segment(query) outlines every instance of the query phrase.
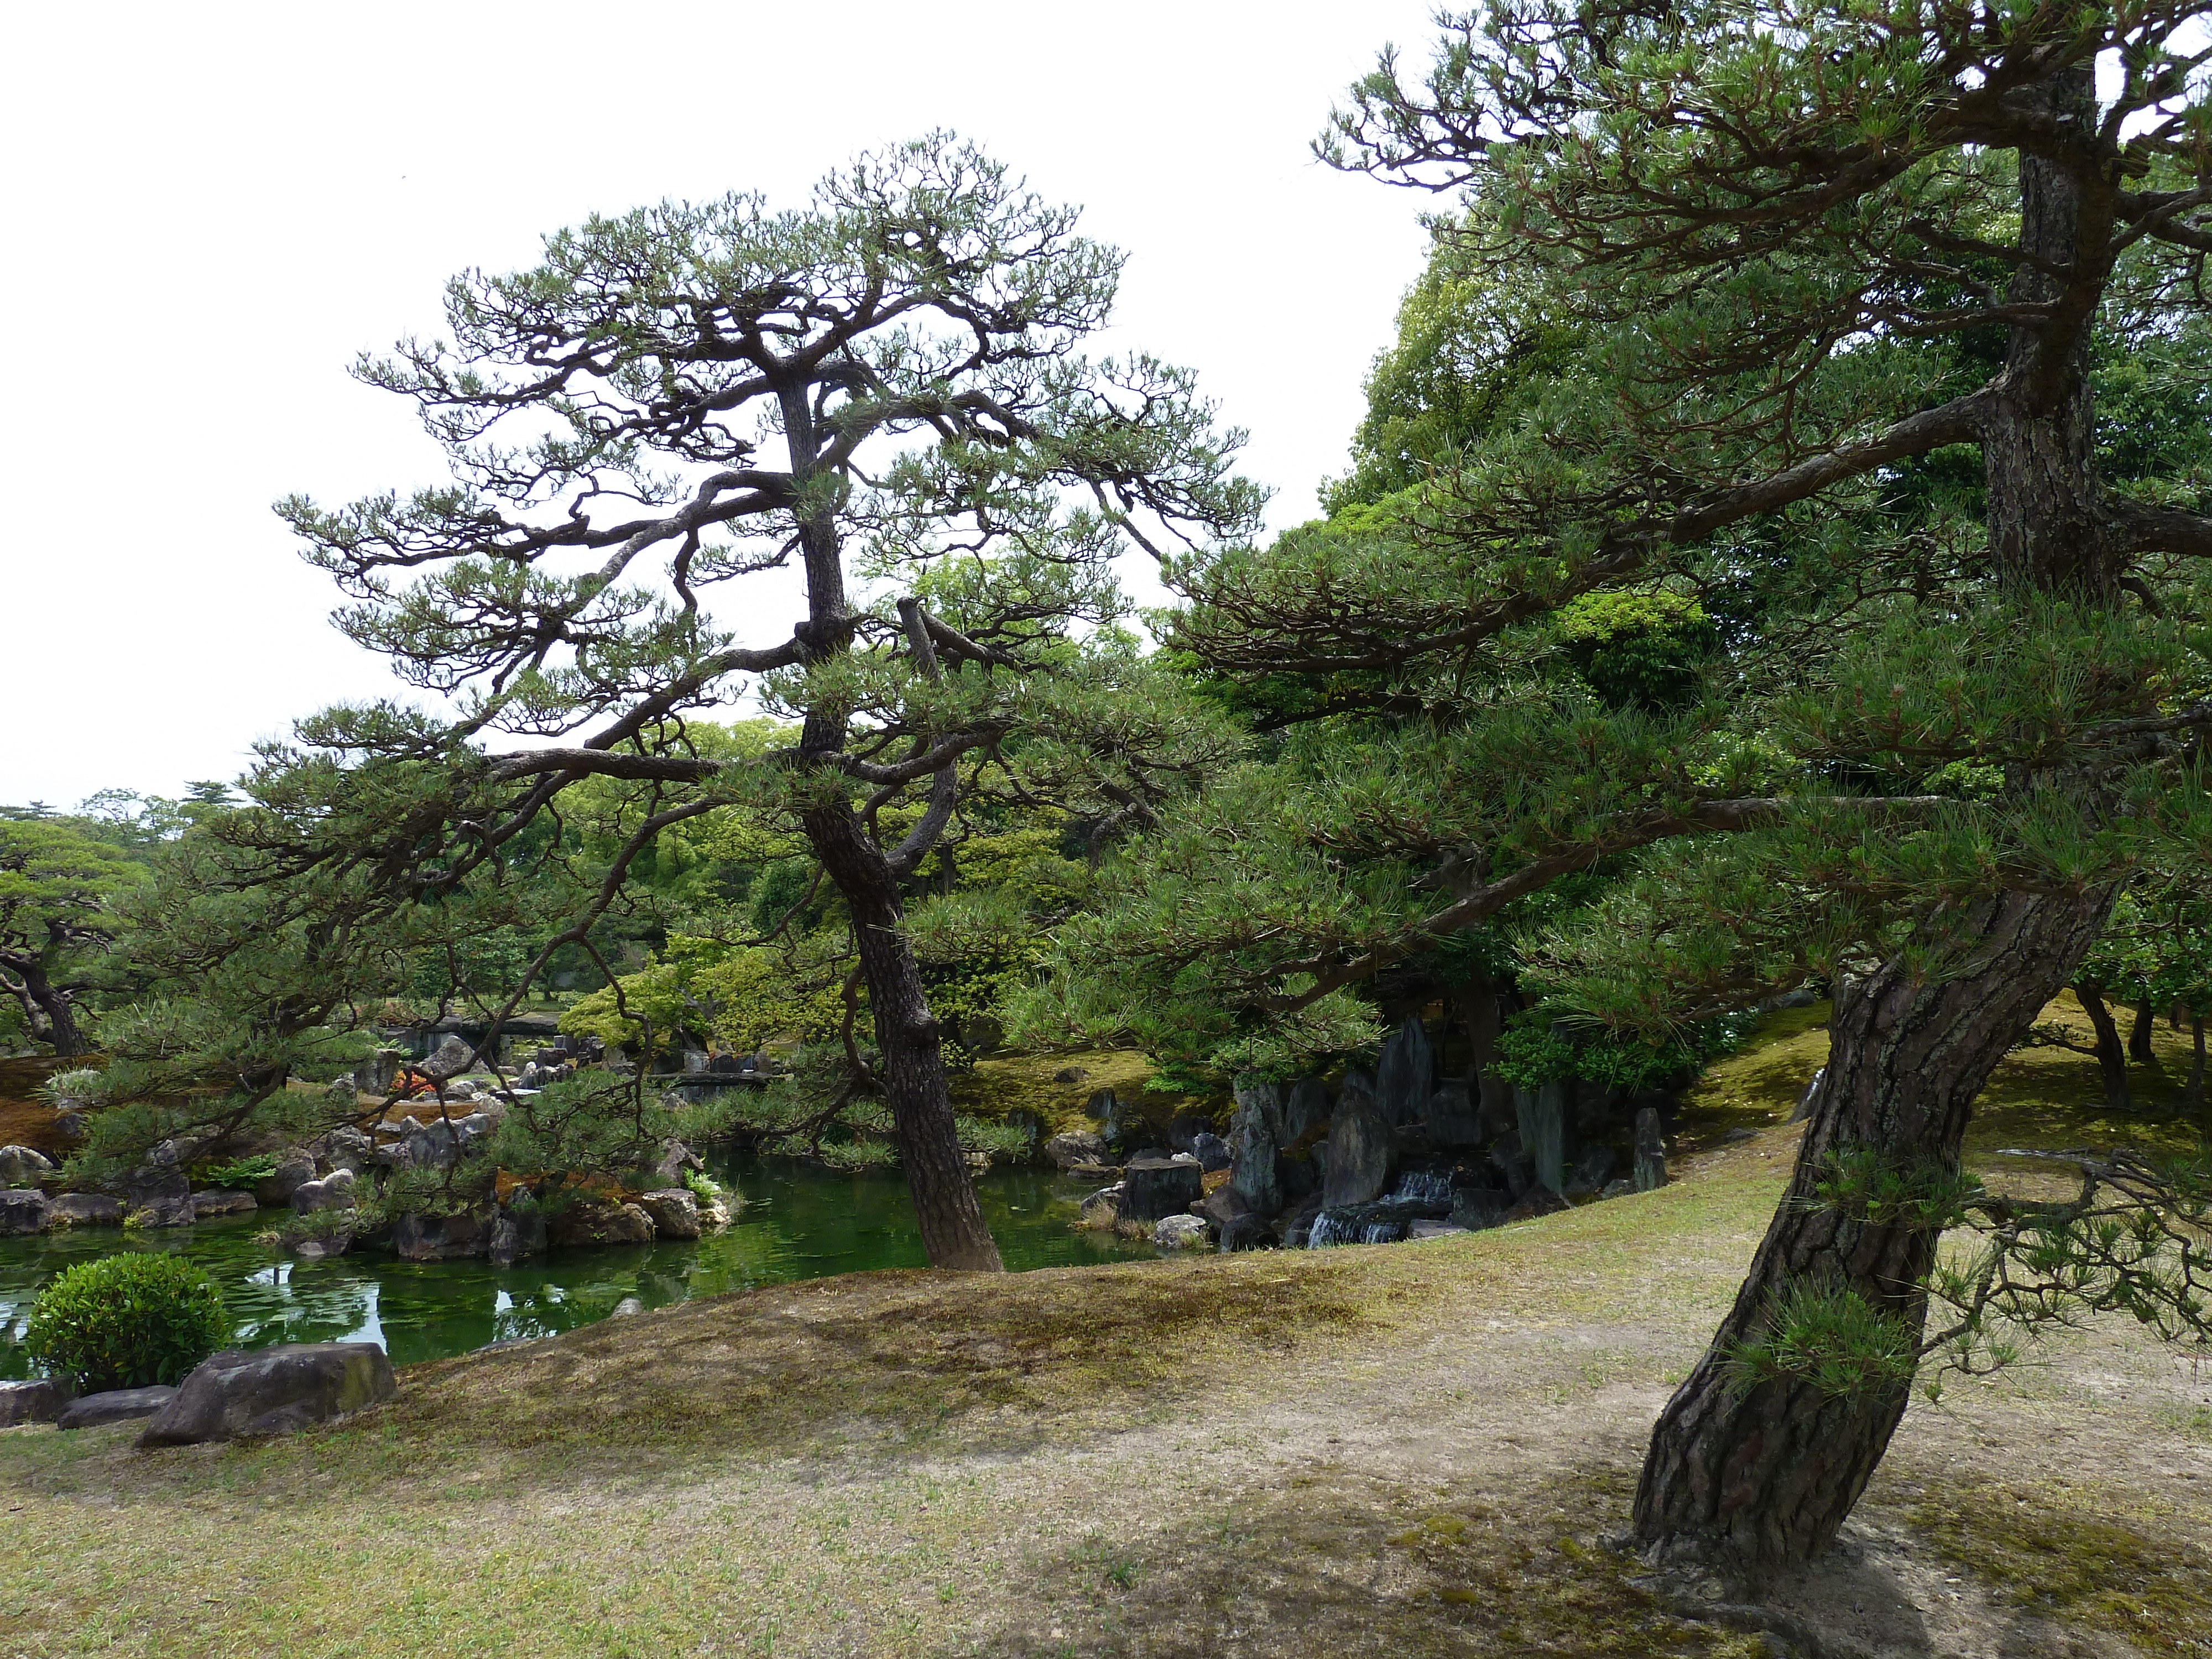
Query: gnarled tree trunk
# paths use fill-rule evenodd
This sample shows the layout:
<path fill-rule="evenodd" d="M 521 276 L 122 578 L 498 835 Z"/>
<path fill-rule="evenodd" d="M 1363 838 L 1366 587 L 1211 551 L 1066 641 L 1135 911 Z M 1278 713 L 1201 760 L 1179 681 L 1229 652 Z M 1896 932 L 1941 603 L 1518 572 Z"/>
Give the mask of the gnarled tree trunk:
<path fill-rule="evenodd" d="M 75 1017 L 75 1007 L 69 993 L 53 985 L 39 955 L 28 951 L 0 963 L 0 968 L 14 969 L 12 978 L 0 973 L 0 981 L 21 1007 L 33 1039 L 49 1044 L 57 1056 L 73 1057 L 87 1054 L 88 1048 Z"/>
<path fill-rule="evenodd" d="M 902 915 L 897 883 L 883 854 L 846 808 L 836 806 L 809 812 L 802 819 L 811 842 L 830 878 L 846 899 L 884 1063 L 883 1080 L 926 1251 L 933 1267 L 999 1272 L 1003 1263 L 984 1218 L 957 1137 L 942 1051 L 942 1030 L 927 1006 L 919 968 L 901 925 Z"/>
<path fill-rule="evenodd" d="M 1899 1384 L 1855 1397 L 1828 1395 L 1807 1380 L 1786 1376 L 1742 1385 L 1733 1361 L 1740 1344 L 1766 1331 L 1779 1298 L 1797 1285 L 1856 1293 L 1920 1336 L 1926 1319 L 1925 1283 L 1939 1235 L 1910 1224 L 1883 1224 L 1821 1203 L 1814 1187 L 1838 1158 L 1870 1154 L 1891 1168 L 1931 1167 L 1954 1173 L 1972 1102 L 1995 1066 L 2068 979 L 2103 927 L 2114 892 L 2000 894 L 1931 927 L 1960 968 L 1938 983 L 1916 979 L 1900 958 L 1838 992 L 1828 1067 L 1790 1187 L 1734 1304 L 1700 1364 L 1675 1395 L 1656 1425 L 1635 1503 L 1636 1538 L 1665 1553 L 1704 1552 L 1760 1563 L 1802 1562 L 1831 1541 L 1862 1493 L 1901 1418 L 1910 1389 Z"/>
<path fill-rule="evenodd" d="M 2094 1032 L 2094 1049 L 2108 1109 L 2117 1111 L 2129 1111 L 2132 1104 L 2127 1070 L 2127 1056 L 2114 1019 L 2099 987 L 2085 981 L 2074 988 Z"/>

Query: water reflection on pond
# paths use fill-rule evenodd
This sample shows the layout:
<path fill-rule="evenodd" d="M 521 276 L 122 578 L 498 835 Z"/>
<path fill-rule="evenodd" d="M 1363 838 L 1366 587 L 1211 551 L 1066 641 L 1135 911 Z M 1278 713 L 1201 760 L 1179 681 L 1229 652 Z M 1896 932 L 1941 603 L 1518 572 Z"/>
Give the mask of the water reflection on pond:
<path fill-rule="evenodd" d="M 853 1271 L 927 1266 L 902 1176 L 894 1174 L 840 1175 L 800 1164 L 738 1157 L 713 1160 L 715 1176 L 746 1199 L 728 1231 L 698 1241 L 567 1251 L 496 1270 L 482 1260 L 411 1264 L 372 1250 L 316 1262 L 295 1261 L 254 1240 L 283 1214 L 270 1211 L 142 1236 L 91 1227 L 0 1241 L 0 1379 L 29 1373 L 19 1341 L 38 1288 L 67 1265 L 125 1249 L 178 1249 L 208 1269 L 222 1286 L 240 1346 L 353 1339 L 380 1341 L 400 1364 L 463 1352 L 495 1341 L 549 1335 L 605 1317 L 627 1296 L 652 1308 L 698 1296 Z M 1070 1228 L 1087 1186 L 1042 1170 L 994 1170 L 977 1180 L 984 1212 L 1011 1270 L 1151 1255 L 1149 1247 Z"/>

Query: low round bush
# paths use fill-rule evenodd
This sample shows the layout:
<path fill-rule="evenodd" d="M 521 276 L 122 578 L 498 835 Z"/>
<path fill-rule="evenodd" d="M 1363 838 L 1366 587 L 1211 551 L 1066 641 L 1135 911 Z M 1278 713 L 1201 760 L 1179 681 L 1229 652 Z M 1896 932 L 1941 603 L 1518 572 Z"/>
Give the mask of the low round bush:
<path fill-rule="evenodd" d="M 218 1286 L 208 1274 L 176 1255 L 131 1252 L 81 1263 L 61 1273 L 40 1292 L 30 1316 L 25 1346 L 31 1358 L 50 1374 L 71 1377 L 81 1390 L 92 1391 L 176 1383 L 227 1340 L 231 1323 Z"/>

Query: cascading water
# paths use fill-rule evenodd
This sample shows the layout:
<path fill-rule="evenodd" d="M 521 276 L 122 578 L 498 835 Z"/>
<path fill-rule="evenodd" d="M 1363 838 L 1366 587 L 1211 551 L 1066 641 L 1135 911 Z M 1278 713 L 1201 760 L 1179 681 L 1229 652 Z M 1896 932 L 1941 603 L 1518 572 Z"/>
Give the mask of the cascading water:
<path fill-rule="evenodd" d="M 1307 1244 L 1308 1249 L 1317 1249 L 1358 1242 L 1358 1230 L 1342 1212 L 1323 1210 L 1315 1218 L 1308 1235 Z"/>
<path fill-rule="evenodd" d="M 1389 1195 L 1385 1202 L 1450 1205 L 1454 1197 L 1451 1176 L 1449 1172 L 1431 1170 L 1411 1170 L 1402 1176 L 1396 1191 Z"/>

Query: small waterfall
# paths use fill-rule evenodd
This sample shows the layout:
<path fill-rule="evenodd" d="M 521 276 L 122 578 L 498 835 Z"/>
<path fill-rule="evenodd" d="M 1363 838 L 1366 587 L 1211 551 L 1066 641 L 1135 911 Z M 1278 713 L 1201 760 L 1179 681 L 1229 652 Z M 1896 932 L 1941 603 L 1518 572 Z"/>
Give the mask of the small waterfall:
<path fill-rule="evenodd" d="M 1403 1221 L 1384 1221 L 1370 1222 L 1361 1233 L 1361 1243 L 1373 1244 L 1397 1242 L 1404 1239 L 1407 1233 L 1407 1224 Z"/>
<path fill-rule="evenodd" d="M 1447 1172 L 1431 1170 L 1407 1171 L 1401 1177 L 1398 1188 L 1386 1201 L 1450 1205 L 1454 1196 L 1450 1175 Z"/>
<path fill-rule="evenodd" d="M 1315 1218 L 1308 1236 L 1307 1249 L 1317 1249 L 1360 1242 L 1358 1228 L 1341 1212 L 1324 1210 Z"/>

